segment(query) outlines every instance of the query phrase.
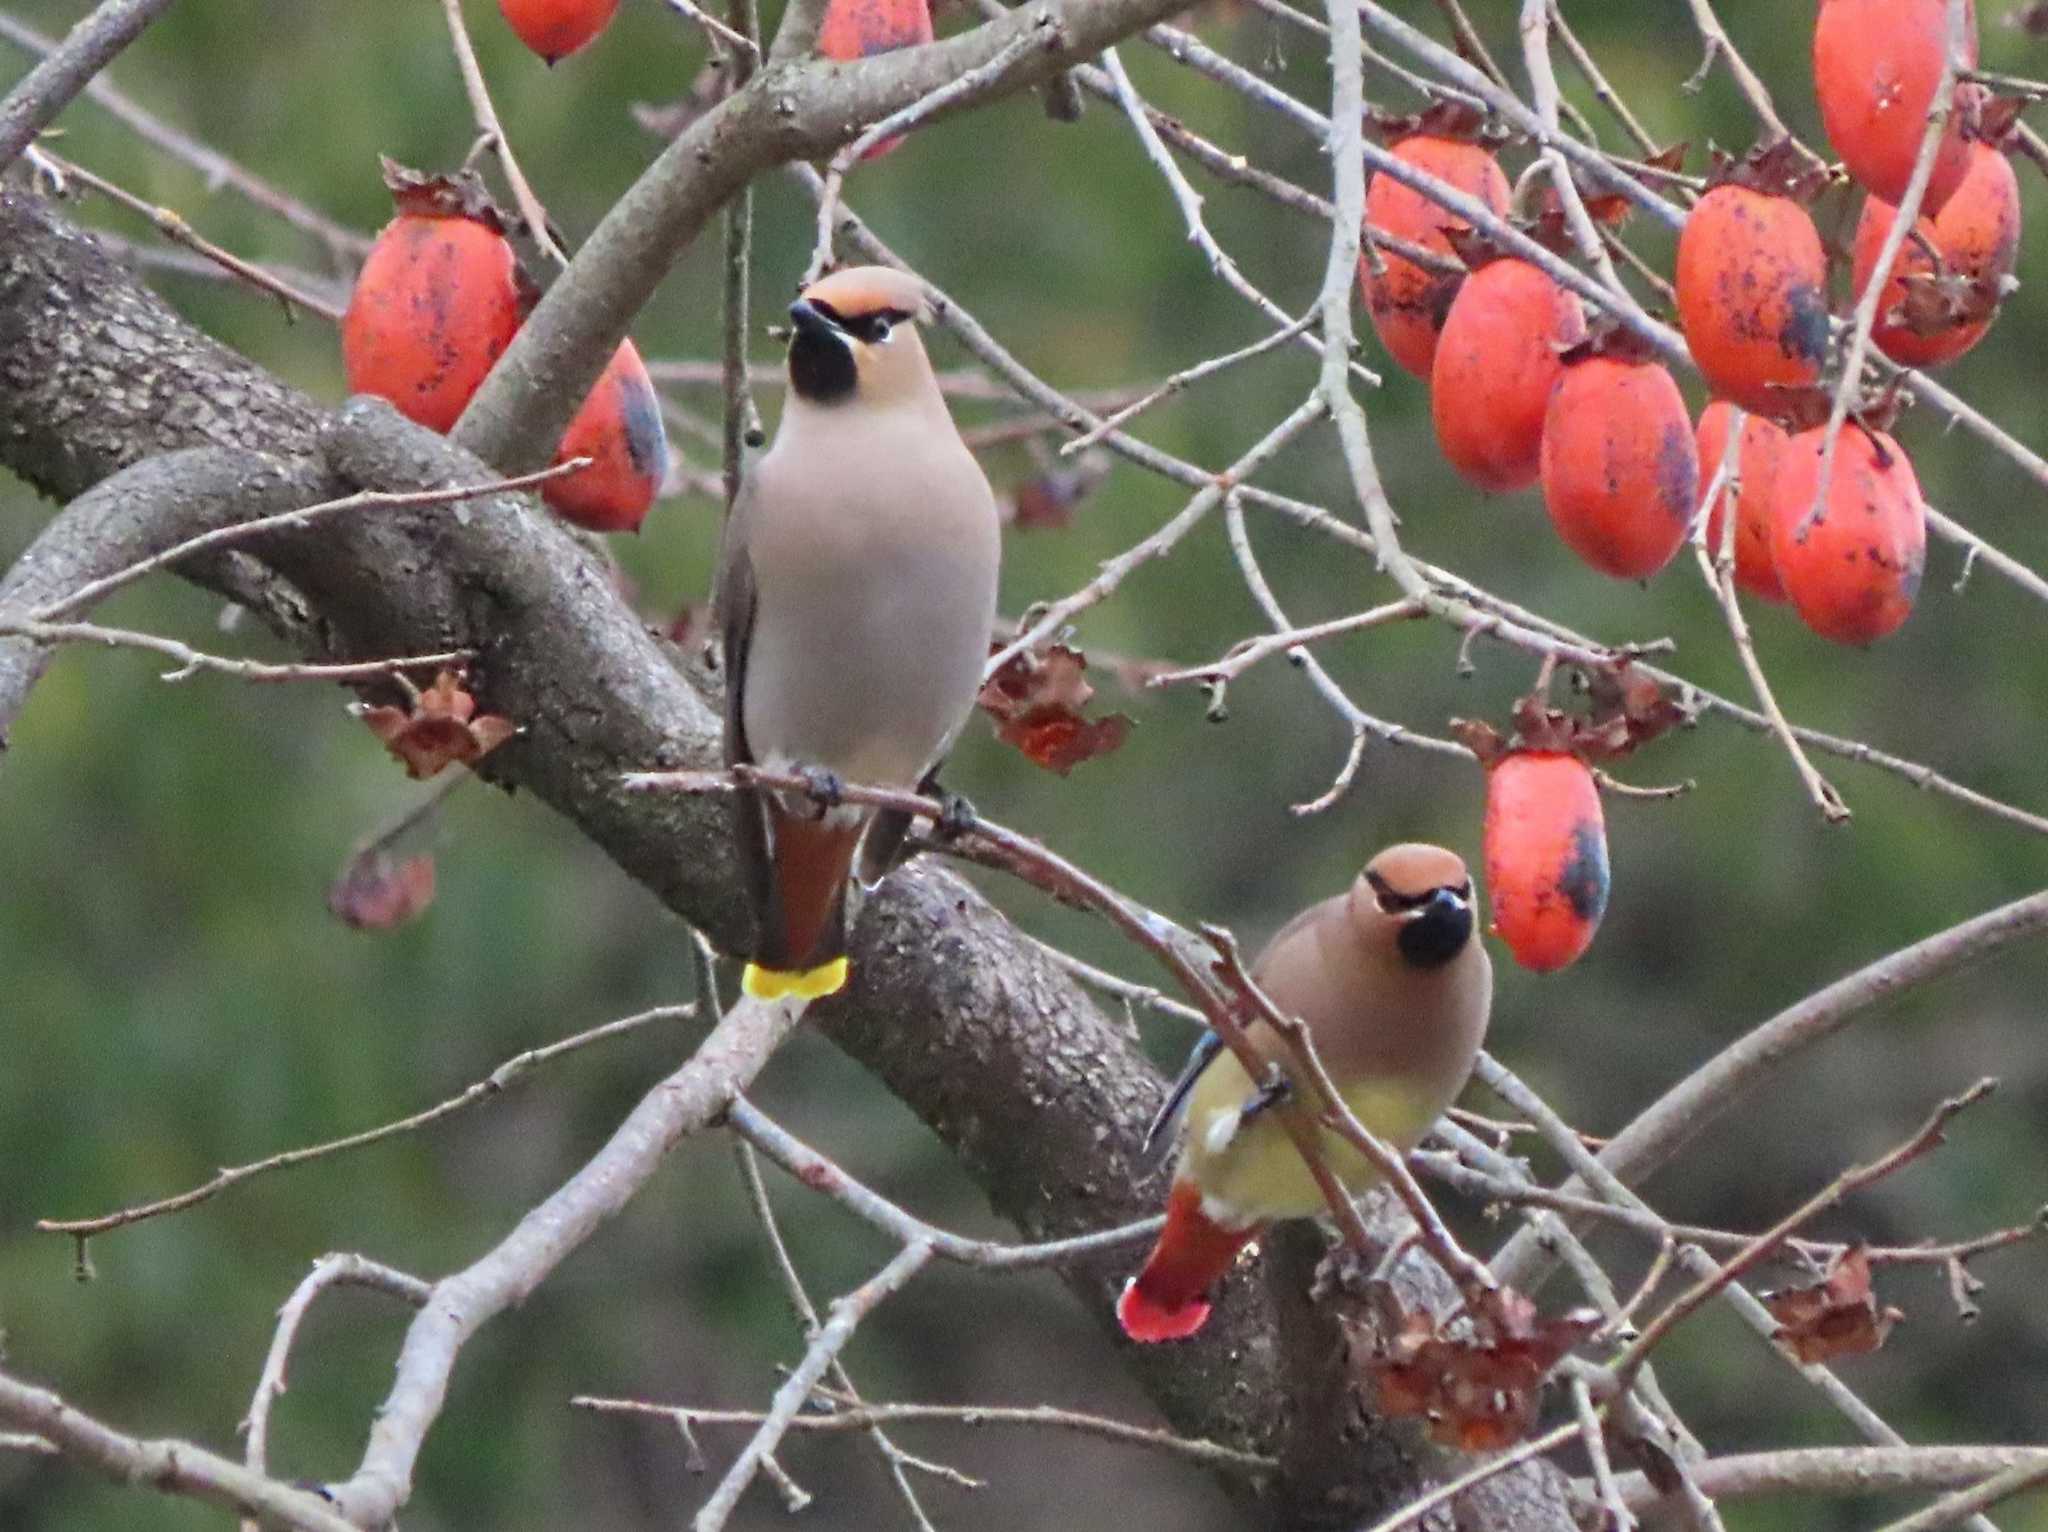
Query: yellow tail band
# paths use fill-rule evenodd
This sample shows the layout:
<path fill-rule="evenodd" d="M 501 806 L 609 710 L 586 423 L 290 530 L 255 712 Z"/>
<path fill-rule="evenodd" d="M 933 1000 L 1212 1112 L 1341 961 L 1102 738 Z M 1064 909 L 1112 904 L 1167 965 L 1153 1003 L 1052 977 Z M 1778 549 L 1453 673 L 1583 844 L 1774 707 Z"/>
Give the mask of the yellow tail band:
<path fill-rule="evenodd" d="M 745 994 L 758 1000 L 775 1001 L 792 997 L 808 1001 L 819 999 L 835 993 L 845 986 L 849 968 L 848 958 L 841 956 L 825 964 L 804 971 L 776 971 L 749 962 L 744 971 L 742 987 Z"/>

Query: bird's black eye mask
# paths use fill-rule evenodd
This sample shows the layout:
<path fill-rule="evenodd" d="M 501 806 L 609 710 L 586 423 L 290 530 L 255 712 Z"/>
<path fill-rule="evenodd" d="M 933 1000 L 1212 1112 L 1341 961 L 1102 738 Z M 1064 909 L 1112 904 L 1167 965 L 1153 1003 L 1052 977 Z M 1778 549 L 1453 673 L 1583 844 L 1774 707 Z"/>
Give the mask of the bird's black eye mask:
<path fill-rule="evenodd" d="M 1370 871 L 1366 877 L 1375 894 L 1376 903 L 1382 912 L 1402 918 L 1396 937 L 1396 947 L 1411 966 L 1426 969 L 1442 966 L 1464 949 L 1473 933 L 1472 882 L 1468 879 L 1456 886 L 1441 886 L 1412 895 L 1400 893 Z"/>
<path fill-rule="evenodd" d="M 857 369 L 848 337 L 873 346 L 886 342 L 896 324 L 910 321 L 915 316 L 899 309 L 883 308 L 848 318 L 829 303 L 813 299 L 798 305 L 793 314 L 806 307 L 816 318 L 808 325 L 799 320 L 792 335 L 789 361 L 792 384 L 801 396 L 816 403 L 836 403 L 851 397 L 857 385 Z"/>
<path fill-rule="evenodd" d="M 1432 888 L 1413 895 L 1402 893 L 1392 888 L 1379 874 L 1369 870 L 1365 874 L 1366 880 L 1374 892 L 1376 905 L 1383 913 L 1396 915 L 1415 912 L 1430 904 L 1439 893 L 1448 892 L 1461 901 L 1469 904 L 1474 889 L 1469 879 L 1454 887 Z"/>
<path fill-rule="evenodd" d="M 879 344 L 887 340 L 896 325 L 911 321 L 915 316 L 908 311 L 892 308 L 884 308 L 849 317 L 842 314 L 829 303 L 812 299 L 812 307 L 835 326 L 854 338 L 869 344 Z"/>

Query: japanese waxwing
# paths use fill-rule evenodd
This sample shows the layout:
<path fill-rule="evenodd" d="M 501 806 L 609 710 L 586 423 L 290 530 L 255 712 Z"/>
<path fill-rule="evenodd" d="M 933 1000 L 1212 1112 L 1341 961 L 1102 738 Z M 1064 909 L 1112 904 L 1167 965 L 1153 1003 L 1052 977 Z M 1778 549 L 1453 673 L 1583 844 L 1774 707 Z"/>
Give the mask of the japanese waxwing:
<path fill-rule="evenodd" d="M 1438 846 L 1410 843 L 1383 849 L 1345 893 L 1323 900 L 1297 915 L 1272 938 L 1253 966 L 1252 977 L 1280 1011 L 1302 1019 L 1329 1074 L 1359 1121 L 1398 1152 L 1412 1148 L 1460 1093 L 1473 1067 L 1487 1027 L 1492 987 L 1491 962 L 1474 932 L 1473 883 L 1461 858 Z M 1144 1342 L 1183 1338 L 1197 1331 L 1210 1313 L 1210 1292 L 1244 1246 L 1272 1221 L 1314 1215 L 1327 1205 L 1280 1117 L 1312 1110 L 1292 1091 L 1267 1089 L 1210 1033 L 1203 1036 L 1153 1124 L 1148 1144 L 1178 1118 L 1180 1148 L 1162 1232 L 1143 1268 L 1126 1286 L 1116 1310 L 1126 1336 Z M 1378 1175 L 1359 1151 L 1324 1128 L 1319 1139 L 1326 1164 L 1349 1190 L 1364 1190 Z M 1285 1045 L 1270 1026 L 1254 1021 L 1249 1041 L 1268 1060 L 1284 1059 Z"/>
<path fill-rule="evenodd" d="M 789 309 L 788 392 L 777 435 L 744 482 L 725 529 L 716 596 L 728 673 L 724 728 L 725 762 L 811 774 L 829 799 L 832 782 L 926 789 L 975 702 L 994 624 L 1000 539 L 994 494 L 950 416 L 916 327 L 927 311 L 926 291 L 916 278 L 881 266 L 840 270 L 810 285 Z M 909 819 L 846 804 L 821 809 L 813 797 L 735 794 L 738 855 L 755 926 L 743 988 L 756 998 L 818 998 L 842 987 L 847 973 L 844 906 L 848 876 L 858 853 L 863 883 L 877 884 L 901 851 Z"/>

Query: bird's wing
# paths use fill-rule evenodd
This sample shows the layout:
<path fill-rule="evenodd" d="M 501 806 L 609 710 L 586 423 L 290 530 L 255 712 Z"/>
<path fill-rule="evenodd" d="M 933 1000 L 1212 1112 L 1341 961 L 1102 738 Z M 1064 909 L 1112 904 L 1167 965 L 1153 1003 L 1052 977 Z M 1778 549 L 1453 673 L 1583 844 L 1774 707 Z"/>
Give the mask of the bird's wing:
<path fill-rule="evenodd" d="M 1178 1119 L 1197 1080 L 1224 1046 L 1222 1040 L 1216 1033 L 1205 1029 L 1196 1041 L 1182 1070 L 1171 1086 L 1166 1097 L 1147 1130 L 1143 1147 L 1144 1153 L 1150 1155 L 1165 1137 L 1169 1129 Z"/>
<path fill-rule="evenodd" d="M 752 565 L 742 536 L 749 494 L 744 487 L 728 520 L 713 599 L 722 634 L 726 680 L 724 707 L 723 758 L 727 767 L 755 760 L 745 736 L 745 697 L 749 655 L 756 614 L 757 592 Z M 774 885 L 766 798 L 756 792 L 734 793 L 734 822 L 743 888 L 760 934 L 775 929 L 773 914 Z"/>

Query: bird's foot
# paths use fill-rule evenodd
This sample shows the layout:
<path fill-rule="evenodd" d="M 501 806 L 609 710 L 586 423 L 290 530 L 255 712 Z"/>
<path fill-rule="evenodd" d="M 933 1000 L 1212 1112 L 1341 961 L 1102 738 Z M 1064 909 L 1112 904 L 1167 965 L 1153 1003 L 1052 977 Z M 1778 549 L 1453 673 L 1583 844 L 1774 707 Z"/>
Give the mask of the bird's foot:
<path fill-rule="evenodd" d="M 840 806 L 844 798 L 845 782 L 837 773 L 827 768 L 806 765 L 798 767 L 796 773 L 803 781 L 808 795 L 820 814 Z"/>
<path fill-rule="evenodd" d="M 963 795 L 940 788 L 935 790 L 942 809 L 934 825 L 934 831 L 940 842 L 951 842 L 971 832 L 978 826 L 978 816 L 973 806 Z"/>
<path fill-rule="evenodd" d="M 1283 1076 L 1275 1075 L 1260 1085 L 1241 1110 L 1239 1116 L 1239 1125 L 1247 1124 L 1263 1113 L 1284 1104 L 1291 1099 L 1293 1092 L 1292 1082 Z"/>

